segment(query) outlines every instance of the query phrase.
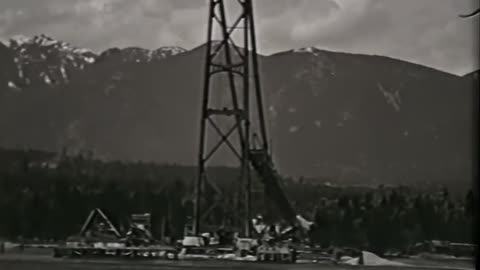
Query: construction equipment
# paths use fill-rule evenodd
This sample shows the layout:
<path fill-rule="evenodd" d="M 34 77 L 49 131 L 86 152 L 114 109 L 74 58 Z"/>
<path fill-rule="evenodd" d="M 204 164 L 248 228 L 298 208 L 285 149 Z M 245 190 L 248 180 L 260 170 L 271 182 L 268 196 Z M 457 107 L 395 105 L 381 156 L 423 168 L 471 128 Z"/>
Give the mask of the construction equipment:
<path fill-rule="evenodd" d="M 130 229 L 126 234 L 126 239 L 128 244 L 133 246 L 148 245 L 152 245 L 155 241 L 150 230 L 151 226 L 151 215 L 148 213 L 144 214 L 133 214 L 131 217 Z"/>
<path fill-rule="evenodd" d="M 300 215 L 297 214 L 288 199 L 280 184 L 281 178 L 275 169 L 271 158 L 265 149 L 252 149 L 249 154 L 249 158 L 252 165 L 259 177 L 263 181 L 266 191 L 266 195 L 269 196 L 271 201 L 275 202 L 280 211 L 283 215 L 283 217 L 293 229 L 300 228 L 307 232 L 311 230 L 313 223 L 307 220 Z"/>
<path fill-rule="evenodd" d="M 175 248 L 163 245 L 154 239 L 150 231 L 150 214 L 132 214 L 129 231 L 124 235 L 116 228 L 107 216 L 102 210 L 97 208 L 91 211 L 80 231 L 79 234 L 68 238 L 65 244 L 58 246 L 54 248 L 54 257 L 79 257 L 89 256 L 102 257 L 107 256 L 137 258 L 154 258 L 177 259 L 177 252 Z"/>
<path fill-rule="evenodd" d="M 121 234 L 101 209 L 95 208 L 97 209 L 92 210 L 83 225 L 80 232 L 78 237 L 82 238 L 87 242 L 100 241 L 112 243 L 118 242 L 121 238 Z M 76 243 L 73 240 L 72 244 Z M 71 238 L 75 239 L 76 237 Z"/>
<path fill-rule="evenodd" d="M 265 186 L 265 192 L 269 199 L 275 203 L 284 219 L 290 225 L 285 229 L 281 230 L 275 230 L 275 226 L 271 226 L 270 230 L 264 230 L 264 236 L 262 240 L 262 244 L 257 248 L 257 257 L 259 261 L 290 262 L 295 262 L 297 251 L 286 238 L 285 236 L 292 236 L 293 233 L 298 232 L 302 235 L 308 234 L 312 230 L 313 223 L 298 215 L 291 204 L 281 186 L 281 178 L 275 169 L 271 158 L 265 149 L 252 149 L 249 153 L 249 158 L 252 166 Z"/>

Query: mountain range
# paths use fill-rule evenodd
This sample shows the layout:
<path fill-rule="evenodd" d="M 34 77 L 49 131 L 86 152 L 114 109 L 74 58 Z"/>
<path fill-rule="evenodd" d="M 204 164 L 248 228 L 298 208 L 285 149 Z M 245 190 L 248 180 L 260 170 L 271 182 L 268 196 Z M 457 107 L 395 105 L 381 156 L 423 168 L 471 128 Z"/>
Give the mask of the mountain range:
<path fill-rule="evenodd" d="M 474 117 L 477 104 L 478 70 L 461 77 L 428 67 L 382 56 L 353 54 L 327 51 L 312 47 L 282 52 L 267 56 L 259 55 L 263 92 L 274 159 L 281 173 L 286 175 L 317 177 L 352 183 L 418 183 L 429 181 L 470 183 L 472 179 L 474 144 Z M 204 45 L 188 50 L 177 47 L 162 47 L 154 51 L 135 47 L 112 48 L 98 54 L 43 35 L 32 37 L 14 37 L 6 44 L 0 43 L 0 147 L 30 147 L 35 149 L 58 150 L 67 147 L 72 150 L 93 149 L 96 156 L 107 159 L 138 160 L 186 164 L 196 164 L 205 51 Z M 220 80 L 215 87 L 221 90 L 225 82 Z M 218 96 L 221 103 L 225 96 Z"/>

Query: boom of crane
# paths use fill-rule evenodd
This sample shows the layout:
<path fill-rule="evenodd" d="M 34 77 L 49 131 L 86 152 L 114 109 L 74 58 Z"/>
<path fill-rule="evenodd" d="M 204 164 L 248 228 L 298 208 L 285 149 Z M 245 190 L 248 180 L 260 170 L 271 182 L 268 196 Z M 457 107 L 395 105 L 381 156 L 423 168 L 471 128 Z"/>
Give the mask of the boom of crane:
<path fill-rule="evenodd" d="M 271 157 L 265 149 L 253 149 L 249 151 L 249 158 L 252 166 L 265 186 L 265 192 L 269 199 L 276 204 L 282 214 L 285 221 L 289 223 L 290 229 L 282 232 L 283 235 L 300 229 L 304 233 L 309 233 L 314 225 L 314 223 L 297 214 L 287 197 L 281 186 L 280 177 L 274 167 Z"/>

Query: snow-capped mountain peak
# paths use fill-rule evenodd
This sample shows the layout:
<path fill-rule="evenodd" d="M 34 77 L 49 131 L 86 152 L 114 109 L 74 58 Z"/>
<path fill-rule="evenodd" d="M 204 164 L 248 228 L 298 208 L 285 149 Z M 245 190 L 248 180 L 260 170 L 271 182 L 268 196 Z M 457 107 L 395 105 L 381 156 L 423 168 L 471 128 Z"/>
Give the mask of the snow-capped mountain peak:
<path fill-rule="evenodd" d="M 15 45 L 19 46 L 23 44 L 28 43 L 32 41 L 32 39 L 33 38 L 22 35 L 14 35 L 16 36 L 12 36 L 8 41 L 8 42 L 9 43 L 4 45 L 11 46 Z"/>
<path fill-rule="evenodd" d="M 12 61 L 16 67 L 16 78 L 12 78 L 15 85 L 19 88 L 23 88 L 29 85 L 38 83 L 53 86 L 63 85 L 69 81 L 71 75 L 77 70 L 82 70 L 88 65 L 96 61 L 97 55 L 88 49 L 77 48 L 64 41 L 57 40 L 51 37 L 42 34 L 31 37 L 20 35 L 11 37 L 7 46 L 12 55 Z"/>
<path fill-rule="evenodd" d="M 180 54 L 188 51 L 180 47 L 175 47 L 172 46 L 168 47 L 161 47 L 154 50 L 150 50 L 138 47 L 128 47 L 121 49 L 115 48 L 109 49 L 102 53 L 101 58 L 103 59 L 113 57 L 120 57 L 122 62 L 146 63 L 150 62 L 164 59 L 168 57 Z"/>
<path fill-rule="evenodd" d="M 57 44 L 64 43 L 42 34 L 41 35 L 32 37 L 28 37 L 23 35 L 16 35 L 12 37 L 9 39 L 9 43 L 8 45 L 13 48 L 16 47 L 29 44 L 30 45 L 34 44 L 42 46 L 51 46 Z"/>
<path fill-rule="evenodd" d="M 76 47 L 67 42 L 53 38 L 43 34 L 32 36 L 18 35 L 2 40 L 1 48 L 4 52 L 5 57 L 2 61 L 9 64 L 9 75 L 2 79 L 1 85 L 5 86 L 9 89 L 19 91 L 28 88 L 32 86 L 59 87 L 66 85 L 76 76 L 86 70 L 94 63 L 113 60 L 112 65 L 117 67 L 118 61 L 128 64 L 135 64 L 148 63 L 162 60 L 166 58 L 186 52 L 188 50 L 175 46 L 167 46 L 152 50 L 145 49 L 138 47 L 128 47 L 121 49 L 116 48 L 108 49 L 100 55 L 88 49 Z"/>
<path fill-rule="evenodd" d="M 315 47 L 311 47 L 313 46 L 309 47 L 296 49 L 293 50 L 293 52 L 300 53 L 314 53 L 319 51 L 319 49 Z"/>
<path fill-rule="evenodd" d="M 166 47 L 161 47 L 153 51 L 152 52 L 152 57 L 156 59 L 157 58 L 163 59 L 164 58 L 180 54 L 185 52 L 188 51 L 180 47 L 172 46 L 164 46 Z"/>
<path fill-rule="evenodd" d="M 61 42 L 53 39 L 53 38 L 43 35 L 39 35 L 41 36 L 36 36 L 33 38 L 33 42 L 39 45 L 44 46 L 51 46 L 57 44 L 59 44 L 66 47 L 68 45 L 64 42 Z"/>
<path fill-rule="evenodd" d="M 311 47 L 300 48 L 289 51 L 298 54 L 303 54 L 310 55 L 319 56 L 321 55 L 323 51 L 320 49 L 316 47 L 310 46 Z"/>
<path fill-rule="evenodd" d="M 41 34 L 42 35 L 37 35 L 33 37 L 29 37 L 22 35 L 17 35 L 10 38 L 8 46 L 13 49 L 17 49 L 26 46 L 32 46 L 47 47 L 56 49 L 61 51 L 74 53 L 77 54 L 95 54 L 91 50 L 83 48 L 79 48 L 72 46 L 68 43 L 63 41 L 57 40 L 51 37 Z"/>

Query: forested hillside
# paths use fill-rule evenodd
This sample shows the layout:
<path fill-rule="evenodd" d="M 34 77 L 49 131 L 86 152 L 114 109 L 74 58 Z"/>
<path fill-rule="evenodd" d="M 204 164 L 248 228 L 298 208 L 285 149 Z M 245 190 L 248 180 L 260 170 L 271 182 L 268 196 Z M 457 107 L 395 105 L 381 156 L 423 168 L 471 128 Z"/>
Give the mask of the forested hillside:
<path fill-rule="evenodd" d="M 71 157 L 36 151 L 5 151 L 0 152 L 0 237 L 14 239 L 20 236 L 26 239 L 60 240 L 78 232 L 89 211 L 98 207 L 103 209 L 120 228 L 126 225 L 129 213 L 151 212 L 153 216 L 153 231 L 159 238 L 161 220 L 166 218 L 168 222 L 167 232 L 174 237 L 182 237 L 183 227 L 192 213 L 192 183 L 195 173 L 194 168 L 175 165 L 158 165 L 145 163 L 103 162 L 84 155 Z M 333 243 L 362 247 L 368 246 L 379 251 L 389 248 L 403 248 L 417 241 L 435 239 L 468 242 L 472 239 L 473 196 L 471 191 L 455 198 L 445 189 L 430 189 L 428 193 L 414 188 L 400 187 L 337 187 L 329 183 L 321 184 L 316 180 L 302 179 L 284 179 L 288 195 L 300 213 L 315 220 L 320 227 L 312 239 L 326 246 Z M 218 224 L 233 221 L 236 207 L 234 187 L 234 169 L 224 168 L 213 168 L 214 178 L 224 195 L 222 203 L 215 216 L 223 218 L 211 221 Z M 265 217 L 271 220 L 279 220 L 274 205 L 265 202 L 261 193 L 254 196 L 254 210 L 260 214 L 270 213 Z M 207 192 L 206 197 L 213 195 Z"/>

